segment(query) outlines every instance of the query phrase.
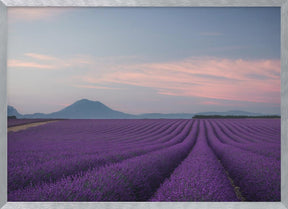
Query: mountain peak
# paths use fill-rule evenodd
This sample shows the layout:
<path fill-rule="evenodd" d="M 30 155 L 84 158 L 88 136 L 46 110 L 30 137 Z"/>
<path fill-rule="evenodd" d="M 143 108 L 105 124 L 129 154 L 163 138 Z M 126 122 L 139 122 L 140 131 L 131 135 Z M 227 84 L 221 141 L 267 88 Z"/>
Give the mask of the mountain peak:
<path fill-rule="evenodd" d="M 103 109 L 111 109 L 109 108 L 105 105 L 102 103 L 98 101 L 94 101 L 86 99 L 82 99 L 80 100 L 79 100 L 75 102 L 69 106 L 65 108 L 64 107 L 64 111 L 66 109 L 75 109 L 75 108 L 80 110 L 81 109 L 96 109 L 94 108 L 98 109 L 101 108 L 101 109 L 105 108 Z"/>
<path fill-rule="evenodd" d="M 112 109 L 102 103 L 98 101 L 94 101 L 86 99 L 81 99 L 57 112 L 51 113 L 50 116 L 56 118 L 72 118 L 76 119 L 103 118 L 101 119 L 108 118 L 122 118 L 133 117 L 128 114 L 123 113 Z"/>
<path fill-rule="evenodd" d="M 87 99 L 83 98 L 85 99 L 81 99 L 75 102 L 74 104 L 77 103 L 101 103 L 102 105 L 102 103 L 98 101 L 94 101 Z"/>

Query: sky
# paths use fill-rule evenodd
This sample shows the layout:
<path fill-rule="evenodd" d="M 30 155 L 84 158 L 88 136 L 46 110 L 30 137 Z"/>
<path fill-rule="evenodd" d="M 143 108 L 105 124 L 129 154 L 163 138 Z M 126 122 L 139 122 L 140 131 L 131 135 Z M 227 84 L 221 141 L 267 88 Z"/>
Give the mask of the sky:
<path fill-rule="evenodd" d="M 22 114 L 41 112 L 48 113 L 57 111 L 83 98 L 101 102 L 113 109 L 133 114 L 148 113 L 194 113 L 208 111 L 218 111 L 239 110 L 269 114 L 280 114 L 281 85 L 280 80 L 281 67 L 280 56 L 280 7 L 207 8 L 187 8 L 8 8 L 8 65 L 7 72 L 8 104 L 13 106 Z"/>

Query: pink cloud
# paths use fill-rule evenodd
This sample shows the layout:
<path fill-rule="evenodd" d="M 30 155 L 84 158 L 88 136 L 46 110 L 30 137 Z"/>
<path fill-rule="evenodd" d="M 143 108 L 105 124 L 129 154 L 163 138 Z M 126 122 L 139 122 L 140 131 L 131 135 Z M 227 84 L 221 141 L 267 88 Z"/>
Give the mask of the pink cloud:
<path fill-rule="evenodd" d="M 269 103 L 280 103 L 280 71 L 281 67 L 280 60 L 262 60 L 222 59 L 207 57 L 200 57 L 196 58 L 192 58 L 176 62 L 137 64 L 111 66 L 107 68 L 108 70 L 100 75 L 95 76 L 92 74 L 85 75 L 82 79 L 90 84 L 95 83 L 102 84 L 113 83 L 133 85 L 154 88 L 159 94 L 175 96 L 198 97 L 238 101 Z"/>
<path fill-rule="evenodd" d="M 89 85 L 74 85 L 74 87 L 81 88 L 96 89 L 119 89 L 117 88 L 109 87 L 105 86 L 101 86 Z"/>
<path fill-rule="evenodd" d="M 21 59 L 12 59 L 8 60 L 8 67 L 24 68 L 28 68 L 49 69 L 63 69 L 72 67 L 87 66 L 93 66 L 94 62 L 91 57 L 83 55 L 77 55 L 66 58 L 56 57 L 49 55 L 42 54 L 36 53 L 24 53 L 25 57 Z M 31 58 L 36 61 L 30 62 Z"/>
<path fill-rule="evenodd" d="M 149 63 L 135 64 L 135 58 L 132 63 L 124 57 L 119 58 L 114 62 L 106 62 L 111 58 L 95 58 L 85 55 L 77 55 L 66 58 L 59 58 L 49 55 L 34 53 L 26 53 L 25 56 L 33 59 L 37 62 L 30 62 L 25 59 L 19 60 L 9 60 L 8 67 L 27 68 L 52 69 L 69 69 L 75 67 L 85 68 L 83 75 L 71 77 L 69 81 L 71 85 L 79 88 L 102 89 L 114 89 L 111 84 L 122 84 L 152 88 L 159 94 L 172 96 L 199 97 L 211 99 L 253 102 L 269 103 L 280 104 L 280 71 L 281 67 L 280 60 L 253 60 L 231 59 L 222 59 L 210 57 L 196 57 L 173 62 Z M 82 83 L 78 84 L 79 80 Z"/>
<path fill-rule="evenodd" d="M 41 60 L 57 60 L 58 58 L 51 56 L 41 54 L 33 53 L 25 53 L 26 56 L 36 59 Z"/>
<path fill-rule="evenodd" d="M 199 104 L 208 105 L 223 105 L 221 103 L 213 101 L 204 101 Z"/>
<path fill-rule="evenodd" d="M 50 20 L 66 12 L 72 10 L 69 8 L 20 8 L 14 7 L 16 8 L 9 8 L 8 11 L 8 20 L 11 22 L 27 21 L 44 20 Z"/>
<path fill-rule="evenodd" d="M 31 68 L 48 69 L 54 69 L 54 66 L 41 64 L 36 63 L 32 62 L 27 62 L 19 60 L 8 60 L 8 67 L 25 68 Z"/>

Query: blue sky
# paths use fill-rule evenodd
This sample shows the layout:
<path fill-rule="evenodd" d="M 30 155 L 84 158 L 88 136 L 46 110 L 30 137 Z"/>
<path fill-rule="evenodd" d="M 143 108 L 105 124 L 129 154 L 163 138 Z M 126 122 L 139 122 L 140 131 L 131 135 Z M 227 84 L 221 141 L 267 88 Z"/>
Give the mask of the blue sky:
<path fill-rule="evenodd" d="M 222 111 L 235 109 L 272 114 L 280 112 L 280 8 L 91 8 L 73 9 L 45 8 L 39 9 L 8 8 L 9 25 L 8 34 L 8 102 L 23 113 L 46 112 L 56 111 L 82 98 L 100 101 L 112 108 L 129 113 L 159 112 L 164 113 L 212 111 Z"/>

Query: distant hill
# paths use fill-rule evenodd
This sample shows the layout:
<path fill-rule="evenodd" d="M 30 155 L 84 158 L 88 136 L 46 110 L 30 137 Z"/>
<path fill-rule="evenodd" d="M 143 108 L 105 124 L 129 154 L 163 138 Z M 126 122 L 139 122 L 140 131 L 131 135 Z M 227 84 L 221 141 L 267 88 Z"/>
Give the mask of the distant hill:
<path fill-rule="evenodd" d="M 260 113 L 256 113 L 234 110 L 223 112 L 201 112 L 193 114 L 194 113 L 172 113 L 168 114 L 158 113 L 150 113 L 135 115 L 129 114 L 111 109 L 109 107 L 98 101 L 93 101 L 86 99 L 82 99 L 59 111 L 47 114 L 41 113 L 27 114 L 23 115 L 18 112 L 14 107 L 10 106 L 7 107 L 8 112 L 8 116 L 15 116 L 18 118 L 46 118 L 51 119 L 55 118 L 60 119 L 162 119 L 160 118 L 167 119 L 191 119 L 195 115 L 210 115 L 233 116 L 265 116 Z"/>
<path fill-rule="evenodd" d="M 130 118 L 134 118 L 135 116 L 114 110 L 110 108 L 98 101 L 93 101 L 85 99 L 82 99 L 63 109 L 59 111 L 48 114 L 38 113 L 33 114 L 25 115 L 22 117 L 31 118 L 48 118 L 69 119 L 111 119 Z"/>
<path fill-rule="evenodd" d="M 172 119 L 175 118 L 189 119 L 195 116 L 196 115 L 200 115 L 209 116 L 213 115 L 228 116 L 264 116 L 263 114 L 259 113 L 255 113 L 237 110 L 230 110 L 232 111 L 218 112 L 201 112 L 193 114 L 194 113 L 178 113 L 170 114 L 154 113 L 150 113 L 138 115 L 138 117 L 143 118 L 155 119 L 158 118 L 168 118 Z"/>
<path fill-rule="evenodd" d="M 243 111 L 237 110 L 230 110 L 232 111 L 218 112 L 200 112 L 196 114 L 199 115 L 214 115 L 231 116 L 263 116 L 263 114 L 259 113 L 255 113 Z"/>
<path fill-rule="evenodd" d="M 8 106 L 7 109 L 7 115 L 8 117 L 15 116 L 17 118 L 21 118 L 22 116 L 14 107 L 10 106 Z"/>

